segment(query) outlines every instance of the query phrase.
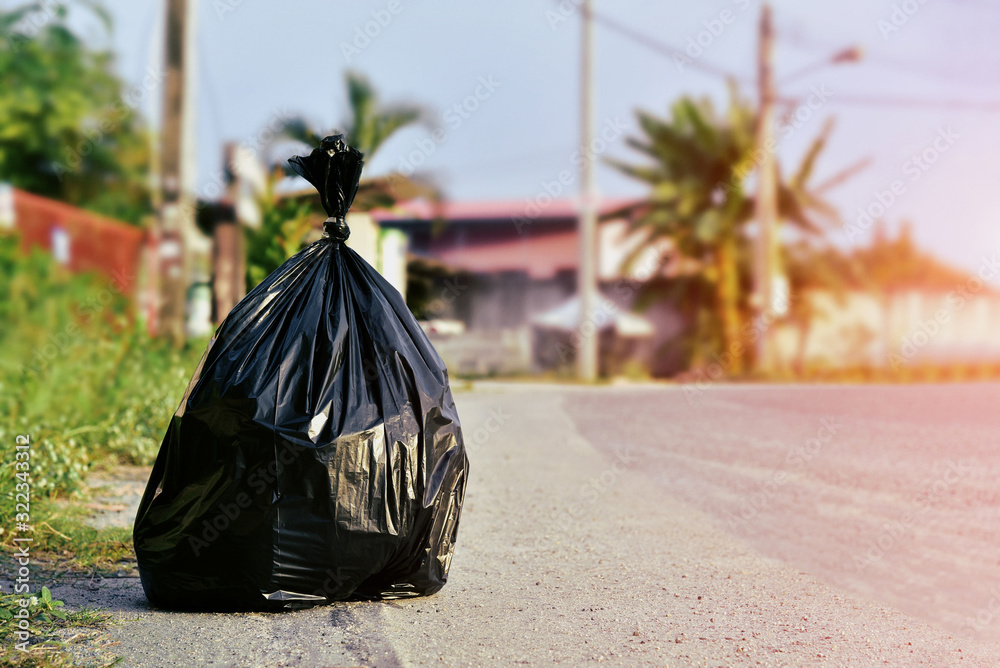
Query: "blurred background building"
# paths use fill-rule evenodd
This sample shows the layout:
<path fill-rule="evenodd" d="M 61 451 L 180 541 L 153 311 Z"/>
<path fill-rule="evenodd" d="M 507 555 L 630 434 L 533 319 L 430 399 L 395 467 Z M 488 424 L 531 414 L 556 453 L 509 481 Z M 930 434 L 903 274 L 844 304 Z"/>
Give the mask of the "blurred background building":
<path fill-rule="evenodd" d="M 841 10 L 783 2 L 632 9 L 595 2 L 512 5 L 500 25 L 487 24 L 476 8 L 452 3 L 447 10 L 341 8 L 336 26 L 310 42 L 332 9 L 320 3 L 294 9 L 172 0 L 141 6 L 110 0 L 105 3 L 14 2 L 0 5 L 2 104 L 0 111 L 0 227 L 25 258 L 37 247 L 68 272 L 104 276 L 129 303 L 128 316 L 154 337 L 197 347 L 248 289 L 319 234 L 324 216 L 315 194 L 285 168 L 288 156 L 308 151 L 325 133 L 344 131 L 368 162 L 350 221 L 352 246 L 401 291 L 455 374 L 572 376 L 596 339 L 598 373 L 604 378 L 944 378 L 991 375 L 1000 363 L 995 216 L 988 186 L 997 167 L 981 156 L 996 130 L 995 64 L 1000 57 L 987 29 L 1000 19 L 988 5 L 915 5 L 915 11 L 855 2 Z M 292 25 L 305 32 L 296 44 L 313 55 L 259 47 L 246 34 L 287 35 Z M 927 55 L 927 38 L 944 29 L 962 33 L 964 50 Z M 463 37 L 449 48 L 425 40 L 429 28 Z M 509 58 L 509 42 L 491 34 L 517 36 L 524 51 Z"/>

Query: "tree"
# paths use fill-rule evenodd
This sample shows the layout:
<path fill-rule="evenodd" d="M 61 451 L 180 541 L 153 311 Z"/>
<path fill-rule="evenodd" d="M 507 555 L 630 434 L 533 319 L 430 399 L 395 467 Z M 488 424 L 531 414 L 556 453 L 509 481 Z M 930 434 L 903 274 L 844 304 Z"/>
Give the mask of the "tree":
<path fill-rule="evenodd" d="M 248 290 L 255 286 L 299 250 L 313 224 L 313 205 L 311 200 L 303 198 L 278 198 L 273 191 L 284 173 L 280 168 L 274 170 L 267 180 L 266 191 L 259 197 L 261 223 L 258 229 L 247 229 L 246 242 L 246 277 Z"/>
<path fill-rule="evenodd" d="M 425 114 L 423 109 L 415 105 L 399 104 L 387 106 L 380 104 L 377 93 L 368 78 L 358 72 L 348 71 L 345 76 L 351 116 L 340 124 L 340 131 L 346 136 L 348 143 L 369 158 L 398 130 L 421 121 Z M 285 122 L 284 131 L 289 137 L 302 142 L 312 147 L 318 146 L 321 140 L 327 133 L 319 132 L 300 116 Z"/>
<path fill-rule="evenodd" d="M 732 90 L 725 116 L 717 114 L 710 100 L 685 97 L 674 104 L 667 119 L 640 110 L 636 113 L 643 136 L 627 138 L 628 145 L 648 158 L 643 165 L 609 161 L 618 170 L 649 185 L 650 193 L 645 199 L 607 215 L 607 217 L 627 216 L 633 229 L 645 235 L 647 244 L 669 238 L 688 271 L 675 279 L 672 297 L 694 324 L 694 338 L 690 341 L 691 366 L 704 365 L 711 356 L 729 353 L 731 374 L 741 372 L 743 352 L 753 346 L 747 338 L 748 288 L 750 284 L 752 252 L 746 231 L 754 216 L 754 198 L 747 185 L 761 157 L 755 154 L 756 111 Z M 779 176 L 778 193 L 779 217 L 809 236 L 820 234 L 827 222 L 836 221 L 836 211 L 809 188 L 809 180 L 832 127 L 828 122 L 810 147 L 795 173 L 789 179 Z"/>
<path fill-rule="evenodd" d="M 383 106 L 370 80 L 359 72 L 349 71 L 345 74 L 350 115 L 340 123 L 338 131 L 344 134 L 349 144 L 362 152 L 368 162 L 394 133 L 406 127 L 427 121 L 427 110 L 417 105 L 400 103 Z M 441 198 L 438 190 L 432 183 L 407 175 L 395 172 L 384 177 L 372 178 L 363 178 L 355 199 L 353 210 L 360 211 L 391 207 L 398 201 L 422 196 L 434 200 Z M 301 142 L 312 148 L 318 146 L 324 136 L 336 133 L 318 130 L 302 117 L 296 117 L 284 123 L 283 134 L 293 140 Z"/>
<path fill-rule="evenodd" d="M 312 229 L 316 197 L 310 187 L 307 197 L 279 197 L 276 193 L 276 185 L 289 172 L 286 165 L 271 165 L 266 189 L 259 200 L 262 216 L 261 229 L 248 230 L 247 257 L 247 275 L 248 289 L 254 286 L 298 250 Z M 373 87 L 367 78 L 357 72 L 349 72 L 345 75 L 351 116 L 341 123 L 339 132 L 344 133 L 349 144 L 363 152 L 368 161 L 397 130 L 424 121 L 426 111 L 415 105 L 382 105 Z M 381 177 L 362 179 L 352 207 L 352 211 L 367 211 L 377 208 L 390 208 L 401 200 L 426 197 L 436 202 L 441 197 L 436 187 L 411 176 L 394 173 Z M 324 136 L 335 133 L 318 130 L 302 117 L 295 117 L 284 124 L 281 136 L 306 145 L 309 149 L 316 148 Z"/>
<path fill-rule="evenodd" d="M 134 223 L 151 211 L 147 187 L 148 147 L 125 85 L 113 71 L 114 57 L 110 51 L 92 49 L 68 26 L 68 5 L 51 2 L 29 2 L 11 10 L 0 11 L 0 179 L 20 188 Z M 82 0 L 73 3 L 98 19 L 108 33 L 111 29 L 110 16 L 100 3 Z"/>

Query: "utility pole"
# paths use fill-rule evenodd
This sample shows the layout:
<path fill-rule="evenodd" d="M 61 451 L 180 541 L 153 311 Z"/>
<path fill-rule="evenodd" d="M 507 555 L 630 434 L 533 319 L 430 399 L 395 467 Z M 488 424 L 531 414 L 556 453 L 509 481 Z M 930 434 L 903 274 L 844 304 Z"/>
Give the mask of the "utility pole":
<path fill-rule="evenodd" d="M 598 375 L 598 339 L 597 325 L 594 315 L 597 304 L 596 245 L 597 223 L 595 173 L 590 154 L 590 148 L 594 130 L 593 109 L 593 0 L 584 0 L 582 7 L 582 20 L 581 141 L 581 153 L 584 157 L 581 167 L 581 197 L 578 230 L 580 241 L 580 251 L 578 277 L 578 291 L 580 307 L 580 319 L 578 325 L 580 344 L 577 354 L 578 372 L 580 379 L 585 382 L 594 382 Z"/>
<path fill-rule="evenodd" d="M 184 153 L 183 146 L 185 110 L 188 103 L 186 80 L 189 66 L 188 31 L 188 0 L 166 0 L 165 68 L 166 74 L 163 104 L 160 162 L 160 174 L 162 191 L 156 231 L 160 294 L 159 303 L 158 331 L 177 346 L 185 341 L 185 315 L 187 280 L 187 266 L 185 248 L 185 238 L 193 225 L 193 206 L 188 195 L 184 191 Z"/>
<path fill-rule="evenodd" d="M 765 4 L 762 9 L 760 24 L 758 66 L 759 108 L 756 133 L 756 155 L 759 160 L 755 208 L 757 221 L 754 282 L 755 292 L 752 302 L 757 319 L 764 318 L 774 306 L 775 278 L 778 264 L 777 249 L 777 222 L 778 213 L 775 157 L 776 143 L 773 133 L 773 120 L 775 96 L 772 65 L 773 43 L 773 28 L 770 4 Z M 772 326 L 766 323 L 757 342 L 757 370 L 767 373 L 773 370 L 774 358 Z M 771 322 L 774 314 L 764 322 Z"/>
<path fill-rule="evenodd" d="M 239 173 L 235 163 L 236 159 L 237 143 L 231 142 L 225 145 L 223 158 L 227 190 L 225 195 L 217 208 L 213 229 L 213 322 L 217 327 L 237 303 L 245 295 L 245 270 L 243 233 L 237 214 L 237 203 L 239 199 L 241 185 Z"/>

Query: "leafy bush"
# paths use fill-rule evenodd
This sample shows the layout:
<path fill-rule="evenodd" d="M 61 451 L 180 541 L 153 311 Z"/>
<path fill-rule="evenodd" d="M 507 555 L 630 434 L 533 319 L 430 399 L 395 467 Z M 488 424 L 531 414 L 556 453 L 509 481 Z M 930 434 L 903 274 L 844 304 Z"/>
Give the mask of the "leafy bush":
<path fill-rule="evenodd" d="M 17 433 L 32 435 L 33 492 L 55 493 L 77 491 L 88 468 L 117 463 L 150 464 L 155 454 L 162 434 L 201 352 L 204 341 L 178 351 L 147 336 L 130 312 L 128 301 L 114 290 L 108 281 L 94 276 L 71 276 L 39 253 L 20 259 L 14 238 L 0 239 L 0 314 L 6 326 L 0 336 L 0 417 L 0 443 L 11 445 Z"/>
<path fill-rule="evenodd" d="M 151 465 L 171 415 L 200 356 L 205 342 L 194 342 L 180 351 L 149 337 L 135 319 L 127 299 L 116 292 L 108 280 L 99 276 L 71 275 L 40 252 L 24 257 L 14 237 L 0 238 L 0 411 L 0 530 L 13 528 L 15 516 L 15 439 L 18 434 L 30 434 L 31 523 L 35 528 L 35 549 L 51 549 L 63 556 L 89 550 L 97 560 L 111 554 L 101 543 L 101 535 L 122 547 L 126 532 L 120 530 L 101 534 L 81 523 L 86 511 L 55 503 L 53 499 L 80 496 L 88 472 L 121 464 Z"/>
<path fill-rule="evenodd" d="M 252 289 L 288 259 L 301 249 L 313 227 L 314 212 L 311 202 L 308 198 L 298 200 L 293 198 L 278 200 L 270 194 L 261 201 L 262 211 L 262 221 L 259 229 L 246 228 L 246 286 L 248 291 Z"/>

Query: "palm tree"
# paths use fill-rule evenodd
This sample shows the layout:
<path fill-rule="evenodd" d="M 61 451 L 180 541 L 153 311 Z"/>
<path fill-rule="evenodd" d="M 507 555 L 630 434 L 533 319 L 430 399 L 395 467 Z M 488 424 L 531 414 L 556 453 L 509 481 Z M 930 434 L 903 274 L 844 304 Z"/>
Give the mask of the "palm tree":
<path fill-rule="evenodd" d="M 277 184 L 290 173 L 286 165 L 270 165 L 264 191 L 258 195 L 262 221 L 259 230 L 247 230 L 247 288 L 251 289 L 301 247 L 315 231 L 317 199 L 312 187 L 308 188 L 306 198 L 297 195 L 282 197 L 277 194 Z M 426 120 L 428 114 L 421 106 L 400 104 L 382 106 L 370 81 L 358 72 L 347 72 L 346 78 L 350 115 L 340 126 L 340 132 L 346 135 L 348 143 L 361 151 L 369 161 L 390 136 L 400 129 Z M 376 208 L 390 208 L 400 201 L 423 197 L 435 202 L 441 201 L 440 193 L 433 183 L 398 173 L 392 173 L 386 176 L 362 178 L 351 211 L 369 211 Z M 318 146 L 323 137 L 334 132 L 322 132 L 300 116 L 286 121 L 279 135 L 312 148 Z"/>
<path fill-rule="evenodd" d="M 647 184 L 651 191 L 646 199 L 606 215 L 628 217 L 634 230 L 644 234 L 648 244 L 668 237 L 676 250 L 695 269 L 674 282 L 676 290 L 673 295 L 695 325 L 696 337 L 692 343 L 691 366 L 704 365 L 712 354 L 733 350 L 739 340 L 749 306 L 747 297 L 752 256 L 746 229 L 754 217 L 754 199 L 747 182 L 756 169 L 755 146 L 756 111 L 731 89 L 729 106 L 724 116 L 717 114 L 710 100 L 683 98 L 673 105 L 669 118 L 661 118 L 640 110 L 636 113 L 643 136 L 627 138 L 628 145 L 648 158 L 644 164 L 629 164 L 613 160 L 609 161 L 616 169 Z M 789 179 L 778 178 L 779 217 L 809 235 L 821 234 L 825 223 L 836 222 L 836 211 L 807 186 L 817 159 L 833 126 L 827 123 L 809 148 L 799 167 Z M 741 355 L 735 353 L 729 371 L 738 374 L 742 368 Z"/>
<path fill-rule="evenodd" d="M 348 71 L 345 75 L 350 111 L 350 116 L 339 124 L 339 132 L 345 135 L 348 143 L 362 152 L 369 163 L 373 156 L 394 133 L 406 127 L 420 123 L 429 123 L 427 110 L 417 105 L 401 103 L 388 105 L 381 104 L 378 95 L 368 78 L 358 72 Z M 439 191 L 431 182 L 394 172 L 386 176 L 362 179 L 352 210 L 360 211 L 390 207 L 401 200 L 423 197 L 436 201 L 441 198 Z M 335 133 L 320 131 L 300 116 L 285 122 L 281 134 L 290 139 L 301 142 L 310 147 L 317 147 L 324 136 Z"/>

